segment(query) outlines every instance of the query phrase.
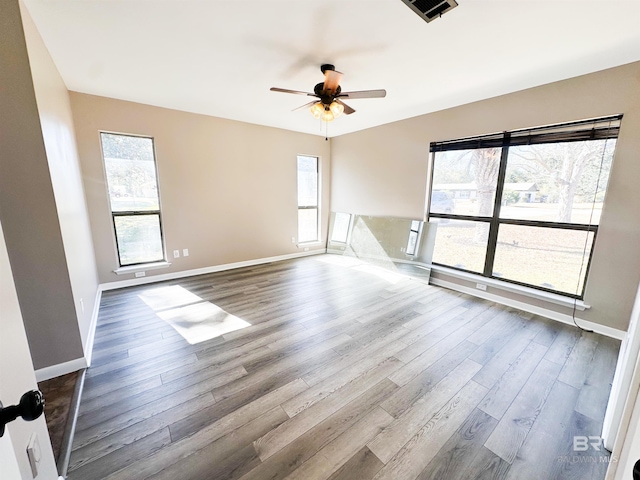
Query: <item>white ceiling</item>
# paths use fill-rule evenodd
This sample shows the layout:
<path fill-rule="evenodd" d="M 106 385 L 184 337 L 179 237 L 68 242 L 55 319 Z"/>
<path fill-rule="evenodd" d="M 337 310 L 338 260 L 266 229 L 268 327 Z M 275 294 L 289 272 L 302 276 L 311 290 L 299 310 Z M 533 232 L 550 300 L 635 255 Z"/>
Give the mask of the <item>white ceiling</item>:
<path fill-rule="evenodd" d="M 76 91 L 320 135 L 325 132 L 307 110 L 290 111 L 309 101 L 308 97 L 269 92 L 270 86 L 308 91 L 324 79 L 319 64 L 332 62 L 344 75 L 341 84 L 343 91 L 385 88 L 387 98 L 349 100 L 356 113 L 338 118 L 328 126 L 330 137 L 518 90 L 640 60 L 640 0 L 459 0 L 459 6 L 429 24 L 423 21 L 400 0 L 24 0 L 69 90 Z"/>

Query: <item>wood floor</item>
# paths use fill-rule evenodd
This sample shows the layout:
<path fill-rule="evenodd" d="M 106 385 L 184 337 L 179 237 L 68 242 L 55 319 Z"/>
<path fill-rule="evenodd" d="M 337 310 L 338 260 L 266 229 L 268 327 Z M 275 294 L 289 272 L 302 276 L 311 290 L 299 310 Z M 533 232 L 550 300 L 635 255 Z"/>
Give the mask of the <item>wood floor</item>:
<path fill-rule="evenodd" d="M 72 405 L 74 393 L 80 372 L 74 372 L 44 381 L 38 383 L 38 388 L 42 393 L 45 399 L 44 413 L 56 463 L 59 464 L 60 456 L 63 449 L 63 444 L 65 440 L 65 432 L 67 429 L 67 424 Z"/>
<path fill-rule="evenodd" d="M 587 451 L 573 451 L 574 435 L 599 437 L 620 342 L 602 336 L 373 268 L 350 264 L 349 258 L 322 255 L 103 293 L 92 366 L 87 372 L 69 469 L 69 479 L 216 479 L 446 480 L 461 479 L 604 479 L 609 453 L 590 446 Z M 155 310 L 178 307 L 185 302 L 210 302 L 252 325 L 191 346 L 138 296 L 159 287 L 174 285 L 177 295 L 166 295 Z M 196 297 L 178 294 L 185 289 Z"/>

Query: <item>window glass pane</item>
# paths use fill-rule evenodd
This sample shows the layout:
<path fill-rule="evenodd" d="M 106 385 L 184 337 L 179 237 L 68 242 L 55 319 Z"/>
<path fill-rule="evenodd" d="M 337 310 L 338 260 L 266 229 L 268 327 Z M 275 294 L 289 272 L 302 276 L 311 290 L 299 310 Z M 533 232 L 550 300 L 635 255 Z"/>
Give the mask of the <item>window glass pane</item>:
<path fill-rule="evenodd" d="M 483 273 L 487 247 L 489 228 L 489 222 L 481 222 L 441 219 L 431 219 L 436 220 L 437 226 L 434 251 L 432 261 L 440 264 L 459 268 L 479 273 Z"/>
<path fill-rule="evenodd" d="M 336 212 L 334 216 L 333 230 L 332 231 L 331 241 L 336 242 L 346 243 L 347 241 L 349 227 L 351 219 L 351 215 L 346 213 Z"/>
<path fill-rule="evenodd" d="M 102 133 L 102 147 L 112 212 L 159 210 L 158 191 L 153 149 L 153 142 L 151 138 L 137 137 Z"/>
<path fill-rule="evenodd" d="M 434 163 L 430 209 L 430 213 L 453 214 L 476 216 L 492 216 L 502 148 L 483 148 L 485 149 L 463 150 L 438 152 L 434 154 Z"/>
<path fill-rule="evenodd" d="M 153 214 L 147 215 L 115 216 L 114 219 L 116 234 L 120 256 L 120 261 L 122 266 L 126 265 L 164 260 L 161 236 L 159 215 Z"/>
<path fill-rule="evenodd" d="M 510 147 L 500 213 L 501 218 L 534 220 L 554 222 L 588 224 L 598 224 L 603 205 L 616 140 L 599 140 L 516 146 Z"/>
<path fill-rule="evenodd" d="M 318 178 L 317 157 L 312 157 L 298 156 L 298 206 L 318 206 Z"/>
<path fill-rule="evenodd" d="M 298 242 L 305 242 L 314 241 L 318 240 L 318 209 L 298 209 Z"/>
<path fill-rule="evenodd" d="M 590 232 L 538 227 L 511 225 L 502 224 L 499 228 L 493 271 L 494 276 L 575 295 L 581 295 L 594 235 Z"/>

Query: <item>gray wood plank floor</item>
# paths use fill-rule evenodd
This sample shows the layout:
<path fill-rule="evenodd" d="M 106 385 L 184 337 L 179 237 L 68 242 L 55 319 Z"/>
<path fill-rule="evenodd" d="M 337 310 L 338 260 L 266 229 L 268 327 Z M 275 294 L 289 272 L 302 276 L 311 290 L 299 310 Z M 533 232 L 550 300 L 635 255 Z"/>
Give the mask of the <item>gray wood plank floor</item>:
<path fill-rule="evenodd" d="M 70 463 L 69 480 L 116 479 L 348 479 L 437 480 L 472 479 L 604 479 L 608 457 L 607 451 L 573 452 L 573 436 L 599 436 L 620 342 L 526 313 L 330 255 L 322 255 L 112 291 L 103 294 L 96 334 L 93 364 L 87 373 Z M 251 325 L 200 343 L 190 344 L 157 314 L 188 305 L 201 305 L 209 302 Z M 168 285 L 174 287 L 153 298 L 155 311 L 140 298 Z"/>

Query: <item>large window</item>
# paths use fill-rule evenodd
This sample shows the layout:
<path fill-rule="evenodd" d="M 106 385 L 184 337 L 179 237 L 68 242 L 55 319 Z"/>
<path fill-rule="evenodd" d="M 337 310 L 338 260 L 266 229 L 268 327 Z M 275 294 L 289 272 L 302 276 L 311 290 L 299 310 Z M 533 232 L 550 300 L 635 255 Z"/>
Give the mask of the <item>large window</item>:
<path fill-rule="evenodd" d="M 120 266 L 129 266 L 165 260 L 162 236 L 162 230 L 156 169 L 153 142 L 152 138 L 106 133 L 101 133 L 101 142 L 119 261 Z"/>
<path fill-rule="evenodd" d="M 603 204 L 621 116 L 606 118 L 443 142 L 432 142 L 432 178 L 429 218 L 438 224 L 432 263 L 578 298 L 582 298 Z"/>
<path fill-rule="evenodd" d="M 298 206 L 298 242 L 301 243 L 319 241 L 319 169 L 317 157 L 303 156 L 297 156 L 297 163 Z"/>

